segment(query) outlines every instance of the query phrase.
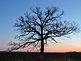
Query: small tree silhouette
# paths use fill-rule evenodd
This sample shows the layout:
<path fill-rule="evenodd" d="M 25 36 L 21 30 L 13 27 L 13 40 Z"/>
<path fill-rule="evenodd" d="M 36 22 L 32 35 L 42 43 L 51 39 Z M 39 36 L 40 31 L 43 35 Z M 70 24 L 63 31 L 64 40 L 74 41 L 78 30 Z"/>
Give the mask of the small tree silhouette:
<path fill-rule="evenodd" d="M 15 27 L 17 27 L 17 29 L 21 32 L 20 35 L 16 36 L 16 39 L 17 37 L 20 41 L 21 39 L 21 41 L 17 43 L 13 42 L 10 42 L 10 45 L 12 45 L 12 48 L 11 49 L 13 50 L 21 48 L 30 47 L 31 49 L 31 47 L 35 48 L 39 48 L 41 53 L 44 53 L 44 45 L 47 44 L 48 39 L 49 40 L 53 41 L 57 43 L 57 40 L 56 42 L 55 37 L 59 37 L 70 34 L 74 32 L 78 29 L 77 25 L 75 23 L 71 23 L 66 21 L 61 21 L 61 18 L 64 13 L 65 12 L 61 11 L 57 8 L 56 7 L 46 8 L 46 10 L 44 11 L 41 10 L 40 7 L 36 7 L 32 9 L 31 8 L 32 14 L 32 15 L 28 13 L 25 14 L 25 17 L 21 16 L 15 24 Z"/>

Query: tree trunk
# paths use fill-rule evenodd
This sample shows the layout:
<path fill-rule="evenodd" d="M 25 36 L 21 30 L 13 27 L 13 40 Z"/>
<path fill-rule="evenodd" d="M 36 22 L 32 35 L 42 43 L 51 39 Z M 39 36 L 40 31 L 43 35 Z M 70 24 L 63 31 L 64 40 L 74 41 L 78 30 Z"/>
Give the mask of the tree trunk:
<path fill-rule="evenodd" d="M 43 27 L 41 25 L 41 46 L 40 53 L 44 53 L 44 44 L 43 33 Z"/>
<path fill-rule="evenodd" d="M 44 41 L 45 40 L 41 39 L 41 45 L 40 54 L 41 58 L 40 59 L 41 61 L 45 61 L 44 58 Z"/>
<path fill-rule="evenodd" d="M 40 53 L 44 53 L 44 42 L 42 38 L 41 40 L 41 46 Z"/>

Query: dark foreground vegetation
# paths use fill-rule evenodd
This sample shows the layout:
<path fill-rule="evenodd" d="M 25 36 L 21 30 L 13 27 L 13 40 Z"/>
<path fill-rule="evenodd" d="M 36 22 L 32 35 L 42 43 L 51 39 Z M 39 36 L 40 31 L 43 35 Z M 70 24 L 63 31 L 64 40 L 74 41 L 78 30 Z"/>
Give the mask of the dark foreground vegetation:
<path fill-rule="evenodd" d="M 81 53 L 80 52 L 76 52 L 62 53 L 46 53 L 42 54 L 38 53 L 34 53 L 20 52 L 0 52 L 0 61 L 81 61 Z"/>

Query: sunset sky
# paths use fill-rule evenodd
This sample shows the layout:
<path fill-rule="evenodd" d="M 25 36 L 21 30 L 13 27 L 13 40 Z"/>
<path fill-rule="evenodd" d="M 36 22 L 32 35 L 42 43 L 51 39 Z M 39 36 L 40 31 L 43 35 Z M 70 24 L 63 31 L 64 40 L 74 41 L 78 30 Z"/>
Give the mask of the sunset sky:
<path fill-rule="evenodd" d="M 64 15 L 62 19 L 65 20 L 70 21 L 74 21 L 79 24 L 79 27 L 81 27 L 81 0 L 0 0 L 0 51 L 8 50 L 7 49 L 8 47 L 8 43 L 11 41 L 18 41 L 14 39 L 15 35 L 17 35 L 17 32 L 14 26 L 13 26 L 17 19 L 21 16 L 23 16 L 26 11 L 28 11 L 29 13 L 30 9 L 30 8 L 37 7 L 37 6 L 42 8 L 42 9 L 47 7 L 51 7 L 54 6 L 59 8 L 59 9 L 64 11 Z M 67 52 L 74 51 L 81 52 L 81 32 L 79 32 L 69 35 L 70 38 L 64 38 L 66 37 L 59 38 L 56 40 L 60 43 L 55 43 L 49 42 L 49 46 L 46 47 L 45 51 L 48 52 Z"/>

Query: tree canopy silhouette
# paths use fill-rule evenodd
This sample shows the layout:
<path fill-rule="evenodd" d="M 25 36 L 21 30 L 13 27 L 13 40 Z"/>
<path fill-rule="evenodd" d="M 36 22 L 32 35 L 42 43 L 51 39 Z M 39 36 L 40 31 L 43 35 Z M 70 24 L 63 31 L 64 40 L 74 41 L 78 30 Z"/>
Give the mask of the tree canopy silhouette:
<path fill-rule="evenodd" d="M 75 23 L 71 23 L 67 21 L 62 21 L 61 18 L 64 13 L 65 12 L 60 10 L 56 7 L 47 8 L 43 11 L 40 7 L 36 7 L 31 9 L 32 13 L 33 14 L 27 13 L 26 12 L 24 17 L 22 16 L 19 18 L 15 24 L 15 26 L 17 29 L 18 31 L 19 29 L 20 34 L 17 36 L 15 37 L 17 38 L 21 41 L 17 43 L 16 42 L 12 42 L 9 44 L 13 46 L 11 48 L 12 50 L 28 47 L 39 48 L 41 53 L 44 53 L 44 46 L 48 43 L 46 42 L 50 40 L 56 42 L 57 44 L 57 40 L 55 40 L 55 37 L 59 37 L 67 35 L 72 33 L 76 31 L 77 31 L 78 28 L 76 24 Z"/>

